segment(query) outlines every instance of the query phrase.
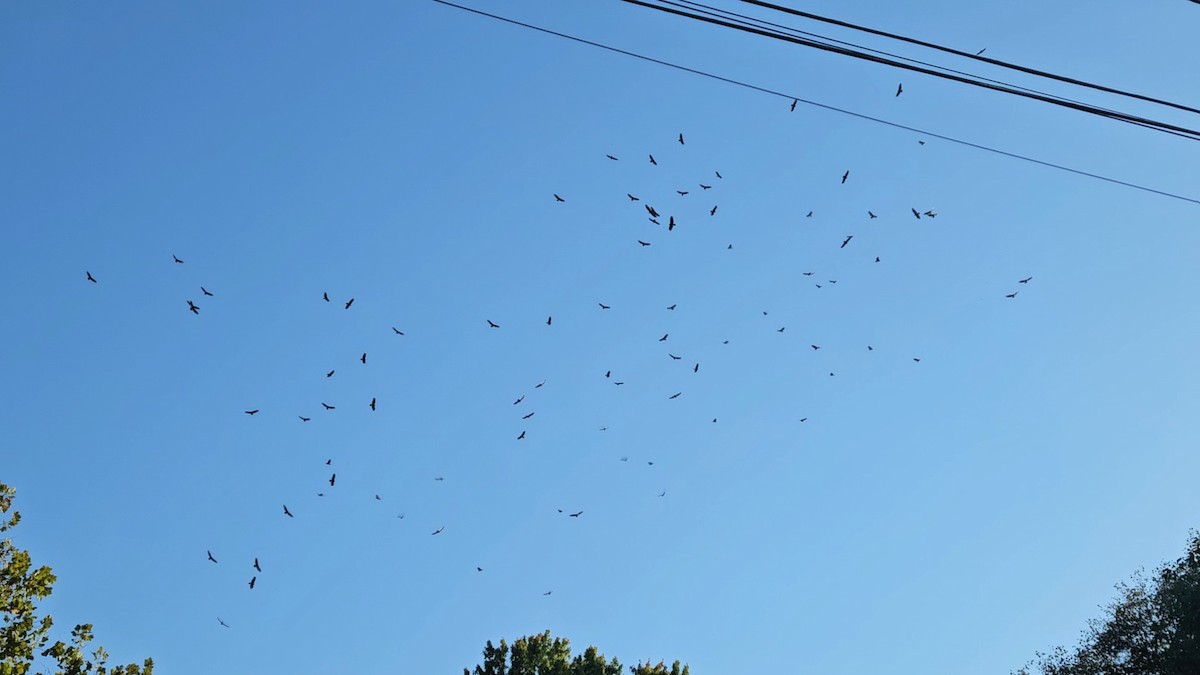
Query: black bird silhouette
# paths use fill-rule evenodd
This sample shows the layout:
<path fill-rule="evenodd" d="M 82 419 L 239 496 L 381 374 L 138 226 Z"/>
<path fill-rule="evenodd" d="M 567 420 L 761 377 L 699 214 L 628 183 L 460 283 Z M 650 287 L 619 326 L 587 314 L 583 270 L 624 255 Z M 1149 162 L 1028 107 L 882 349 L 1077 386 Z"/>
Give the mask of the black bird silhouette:
<path fill-rule="evenodd" d="M 87 280 L 93 283 L 97 283 L 96 279 L 90 273 L 90 271 L 85 271 Z"/>
<path fill-rule="evenodd" d="M 715 216 L 715 214 L 718 208 L 718 206 L 714 205 L 710 211 L 710 216 Z"/>
<path fill-rule="evenodd" d="M 302 416 L 298 416 L 299 418 L 302 422 L 306 422 L 310 421 L 311 418 L 309 418 Z"/>
<path fill-rule="evenodd" d="M 813 211 L 809 211 L 806 215 L 806 218 L 810 218 L 812 217 L 814 212 Z"/>
<path fill-rule="evenodd" d="M 652 217 L 647 219 L 656 225 L 660 225 L 660 222 L 656 219 Z"/>
<path fill-rule="evenodd" d="M 490 328 L 499 328 L 500 326 L 489 319 L 487 322 Z"/>
<path fill-rule="evenodd" d="M 326 410 L 334 410 L 336 406 L 329 405 L 323 402 L 321 404 L 324 408 Z"/>
<path fill-rule="evenodd" d="M 532 417 L 535 413 L 533 412 L 531 412 L 527 414 L 521 419 L 528 419 Z"/>
<path fill-rule="evenodd" d="M 613 383 L 615 384 L 613 385 L 619 386 L 625 384 L 623 381 L 618 381 Z"/>
<path fill-rule="evenodd" d="M 781 327 L 776 331 L 781 333 L 785 331 L 786 327 Z"/>
<path fill-rule="evenodd" d="M 649 155 L 649 160 L 652 165 L 657 165 L 657 163 L 654 159 L 652 154 Z"/>
<path fill-rule="evenodd" d="M 813 344 L 809 346 L 815 351 L 820 349 L 820 346 Z"/>
<path fill-rule="evenodd" d="M 294 517 L 292 513 L 291 513 L 286 505 L 283 505 L 283 513 L 288 517 Z"/>
<path fill-rule="evenodd" d="M 606 155 L 607 158 L 614 161 L 618 161 L 618 158 L 615 157 L 611 155 Z"/>
<path fill-rule="evenodd" d="M 677 398 L 681 396 L 681 392 L 677 392 L 669 397 L 669 401 Z"/>
<path fill-rule="evenodd" d="M 938 215 L 936 211 L 932 210 L 929 210 L 924 212 L 924 216 L 925 215 L 931 218 L 936 218 L 937 214 Z"/>
<path fill-rule="evenodd" d="M 841 183 L 844 184 L 847 180 L 850 172 L 848 169 L 843 175 L 841 179 Z"/>
<path fill-rule="evenodd" d="M 335 373 L 335 370 L 332 370 L 327 372 L 326 377 L 329 378 Z"/>
<path fill-rule="evenodd" d="M 723 179 L 722 175 L 718 172 L 720 171 L 714 171 L 715 174 L 718 179 Z"/>
<path fill-rule="evenodd" d="M 656 218 L 659 217 L 659 213 L 650 205 L 646 203 L 645 207 L 652 218 Z"/>
<path fill-rule="evenodd" d="M 699 364 L 697 363 L 696 363 L 693 369 L 693 373 L 697 373 L 699 368 Z"/>
<path fill-rule="evenodd" d="M 583 511 L 573 513 L 567 515 L 570 515 L 568 516 L 573 518 L 577 518 L 582 515 Z"/>
<path fill-rule="evenodd" d="M 805 276 L 810 276 L 814 275 L 814 272 L 809 271 L 807 272 L 806 272 L 801 273 Z"/>
<path fill-rule="evenodd" d="M 375 500 L 380 501 L 381 501 L 381 497 L 377 494 L 374 495 Z"/>
<path fill-rule="evenodd" d="M 668 354 L 672 360 L 681 360 L 682 357 L 674 355 L 675 354 Z"/>
<path fill-rule="evenodd" d="M 330 299 L 326 291 L 323 294 L 323 300 L 327 302 L 330 302 Z"/>
<path fill-rule="evenodd" d="M 214 563 L 218 562 L 210 551 L 206 551 L 208 560 Z"/>
<path fill-rule="evenodd" d="M 344 307 L 345 309 L 349 309 L 353 303 L 355 298 L 351 298 L 346 302 Z"/>
<path fill-rule="evenodd" d="M 360 359 L 363 364 L 365 364 L 367 359 L 367 354 L 363 353 Z"/>
<path fill-rule="evenodd" d="M 206 287 L 200 286 L 202 292 L 204 296 L 212 297 L 214 293 L 212 293 L 205 288 Z"/>
<path fill-rule="evenodd" d="M 525 399 L 525 395 L 522 395 L 512 403 L 516 405 L 520 403 Z"/>
<path fill-rule="evenodd" d="M 673 216 L 669 217 L 668 231 L 672 231 L 676 225 L 675 220 Z"/>
<path fill-rule="evenodd" d="M 986 47 L 977 52 L 976 55 L 976 56 L 980 56 L 981 55 L 986 51 Z"/>
<path fill-rule="evenodd" d="M 627 193 L 627 197 L 632 201 L 640 201 L 640 199 L 632 195 Z"/>
<path fill-rule="evenodd" d="M 669 335 L 669 332 L 668 334 L 664 334 L 659 340 L 660 341 L 666 341 Z"/>
<path fill-rule="evenodd" d="M 185 262 L 176 256 L 173 253 L 173 259 L 175 263 L 179 264 L 183 264 Z"/>
<path fill-rule="evenodd" d="M 220 625 L 224 627 L 229 628 L 229 625 L 223 621 L 220 617 L 216 617 Z"/>
<path fill-rule="evenodd" d="M 918 141 L 919 145 L 924 145 L 927 143 L 923 140 L 920 140 Z"/>
<path fill-rule="evenodd" d="M 641 246 L 646 247 L 651 245 L 651 243 L 640 240 L 636 240 Z"/>
<path fill-rule="evenodd" d="M 393 330 L 395 334 L 403 336 L 404 334 L 403 332 L 394 327 L 392 327 L 392 331 Z"/>
<path fill-rule="evenodd" d="M 517 438 L 516 440 L 522 440 L 524 439 L 526 435 L 526 431 L 524 429 Z"/>
<path fill-rule="evenodd" d="M 331 465 L 332 460 L 331 459 L 327 459 L 325 465 Z"/>
<path fill-rule="evenodd" d="M 838 283 L 837 282 L 837 280 L 829 280 L 829 283 L 834 284 Z"/>
<path fill-rule="evenodd" d="M 605 374 L 605 378 L 610 378 L 611 376 L 611 370 L 607 370 Z"/>
<path fill-rule="evenodd" d="M 1030 281 L 1031 281 L 1033 277 L 1031 276 L 1026 278 L 1025 278 L 1018 281 L 1018 283 L 1026 284 Z"/>
<path fill-rule="evenodd" d="M 682 196 L 689 194 L 689 191 L 684 191 L 676 190 L 677 193 Z"/>
<path fill-rule="evenodd" d="M 677 306 L 677 304 L 672 304 L 672 305 L 667 307 L 666 309 L 669 310 L 675 310 Z"/>
<path fill-rule="evenodd" d="M 372 411 L 376 411 L 376 398 L 372 398 L 371 402 L 370 402 L 369 406 Z"/>
<path fill-rule="evenodd" d="M 699 186 L 703 189 L 701 190 L 706 190 L 711 189 L 712 185 L 699 184 Z"/>
<path fill-rule="evenodd" d="M 199 313 L 199 307 L 194 304 L 191 300 L 187 300 L 188 307 L 191 312 L 198 315 Z"/>
<path fill-rule="evenodd" d="M 254 558 L 254 562 L 253 566 L 255 570 L 261 573 L 261 569 L 258 558 Z"/>
<path fill-rule="evenodd" d="M 483 568 L 478 566 L 476 568 L 478 573 L 483 571 Z"/>
<path fill-rule="evenodd" d="M 913 361 L 918 363 L 922 360 L 919 358 L 913 357 Z"/>
<path fill-rule="evenodd" d="M 916 219 L 920 219 L 920 213 L 914 208 L 911 209 L 911 210 L 913 214 Z"/>
<path fill-rule="evenodd" d="M 867 347 L 868 351 L 873 351 L 873 347 L 869 345 Z"/>
<path fill-rule="evenodd" d="M 679 143 L 684 146 L 684 137 L 682 133 L 680 133 L 678 139 Z"/>
<path fill-rule="evenodd" d="M 535 389 L 543 387 L 546 382 L 544 379 L 543 381 L 536 385 L 535 384 Z"/>
<path fill-rule="evenodd" d="M 554 197 L 557 202 L 565 202 L 565 199 L 564 199 L 560 196 L 557 194 L 553 194 Z"/>
<path fill-rule="evenodd" d="M 853 237 L 853 235 L 848 235 L 842 243 L 840 247 L 838 248 L 844 248 L 850 241 Z"/>
<path fill-rule="evenodd" d="M 598 304 L 600 308 L 605 310 L 610 309 L 610 306 L 606 305 L 602 303 L 598 303 Z"/>
<path fill-rule="evenodd" d="M 794 112 L 795 109 L 798 102 L 798 99 L 793 99 L 793 100 L 790 107 L 790 111 Z"/>
<path fill-rule="evenodd" d="M 661 497 L 665 497 L 666 493 L 666 491 L 663 491 L 657 496 Z"/>
<path fill-rule="evenodd" d="M 800 420 L 799 421 L 803 423 L 804 422 L 806 422 L 808 418 L 806 417 L 804 418 L 800 418 Z"/>
<path fill-rule="evenodd" d="M 441 533 L 444 529 L 444 525 L 440 527 L 432 533 L 432 535 L 436 535 Z"/>
<path fill-rule="evenodd" d="M 1019 291 L 1015 291 L 1010 294 L 1006 294 L 1005 298 L 1014 298 L 1018 295 Z"/>
<path fill-rule="evenodd" d="M 876 256 L 874 261 L 875 263 L 879 263 L 880 262 L 880 258 L 877 256 Z"/>
<path fill-rule="evenodd" d="M 868 211 L 868 214 L 870 219 L 874 219 L 877 218 L 876 214 L 870 211 Z"/>
<path fill-rule="evenodd" d="M 256 576 L 253 576 L 248 585 L 251 590 L 254 588 L 256 581 Z"/>
<path fill-rule="evenodd" d="M 250 410 L 244 411 L 246 415 L 251 415 L 251 416 L 256 414 L 260 411 L 257 409 L 253 409 L 255 410 Z"/>
<path fill-rule="evenodd" d="M 444 477 L 438 476 L 440 477 L 437 477 L 433 480 L 440 482 L 444 482 Z"/>
<path fill-rule="evenodd" d="M 898 97 L 903 91 L 902 83 L 898 85 L 898 87 L 895 96 Z"/>

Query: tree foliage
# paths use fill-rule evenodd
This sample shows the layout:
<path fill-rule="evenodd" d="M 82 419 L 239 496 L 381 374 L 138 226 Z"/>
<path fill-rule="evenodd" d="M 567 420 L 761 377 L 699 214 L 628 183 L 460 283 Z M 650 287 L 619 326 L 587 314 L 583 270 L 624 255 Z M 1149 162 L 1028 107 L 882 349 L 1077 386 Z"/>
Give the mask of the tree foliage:
<path fill-rule="evenodd" d="M 38 655 L 45 657 L 57 667 L 53 675 L 152 675 L 153 661 L 147 658 L 141 666 L 134 664 L 109 668 L 106 663 L 109 654 L 101 647 L 96 647 L 89 656 L 86 650 L 93 638 L 91 624 L 79 624 L 72 630 L 70 644 L 58 640 L 47 648 L 53 623 L 52 616 L 37 617 L 37 603 L 50 595 L 56 578 L 49 567 L 42 566 L 35 569 L 28 551 L 18 549 L 6 538 L 0 541 L 0 611 L 3 615 L 3 622 L 0 626 L 0 675 L 28 675 L 34 667 Z M 6 533 L 20 522 L 20 512 L 10 511 L 15 490 L 0 482 L 0 533 Z"/>
<path fill-rule="evenodd" d="M 1162 565 L 1148 576 L 1139 572 L 1130 583 L 1118 585 L 1119 598 L 1107 606 L 1101 619 L 1091 621 L 1079 646 L 1071 650 L 1060 647 L 1047 654 L 1039 654 L 1035 660 L 1018 671 L 1017 675 L 1193 675 L 1200 673 L 1200 533 L 1192 532 L 1186 554 L 1174 562 Z"/>
<path fill-rule="evenodd" d="M 572 659 L 569 641 L 563 638 L 554 638 L 548 630 L 541 634 L 519 638 L 510 646 L 502 639 L 497 647 L 489 640 L 483 652 L 484 662 L 473 669 L 464 669 L 464 675 L 621 675 L 622 667 L 617 659 L 608 660 L 593 646 L 588 647 L 582 654 Z M 663 661 L 653 666 L 649 662 L 628 668 L 633 675 L 689 675 L 688 666 L 675 661 L 669 670 Z"/>

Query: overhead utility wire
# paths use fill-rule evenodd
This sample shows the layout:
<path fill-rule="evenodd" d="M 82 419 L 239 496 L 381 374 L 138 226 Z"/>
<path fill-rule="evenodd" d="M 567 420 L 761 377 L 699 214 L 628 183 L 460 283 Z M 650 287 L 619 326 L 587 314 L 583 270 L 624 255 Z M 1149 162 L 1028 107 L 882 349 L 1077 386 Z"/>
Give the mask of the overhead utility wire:
<path fill-rule="evenodd" d="M 750 22 L 757 25 L 846 46 L 940 70 L 1018 89 L 1056 98 L 1074 103 L 1084 104 L 1081 101 L 1000 80 L 984 77 L 967 72 L 880 50 L 779 24 L 734 12 L 687 0 L 681 0 L 682 4 L 693 7 L 697 12 L 717 16 L 732 17 L 740 22 Z M 679 7 L 680 3 L 664 0 L 659 1 Z"/>
<path fill-rule="evenodd" d="M 1162 105 L 1194 113 L 1200 113 L 1199 109 L 1153 97 L 1121 90 L 1043 71 L 947 47 L 933 43 L 814 14 L 759 0 L 739 0 L 744 3 L 766 8 L 793 15 L 901 41 L 972 59 L 1034 75 Z"/>
<path fill-rule="evenodd" d="M 963 140 L 805 99 L 774 90 L 718 75 L 567 34 L 451 2 L 447 0 L 432 0 L 433 2 L 474 14 L 630 57 L 733 85 L 822 109 L 842 114 L 976 149 L 1110 183 L 1199 205 L 1200 199 L 1193 198 L 1105 176 Z"/>
<path fill-rule="evenodd" d="M 1096 106 L 1077 104 L 1047 96 L 1022 91 L 892 60 L 804 38 L 790 36 L 754 27 L 730 22 L 640 0 L 619 0 L 624 3 L 640 6 L 706 23 L 726 27 L 745 32 L 878 63 L 992 90 L 1024 97 L 1120 121 L 1127 122 L 1170 133 L 1192 140 L 1200 141 L 1200 131 L 1153 120 L 1125 113 L 1107 111 Z"/>

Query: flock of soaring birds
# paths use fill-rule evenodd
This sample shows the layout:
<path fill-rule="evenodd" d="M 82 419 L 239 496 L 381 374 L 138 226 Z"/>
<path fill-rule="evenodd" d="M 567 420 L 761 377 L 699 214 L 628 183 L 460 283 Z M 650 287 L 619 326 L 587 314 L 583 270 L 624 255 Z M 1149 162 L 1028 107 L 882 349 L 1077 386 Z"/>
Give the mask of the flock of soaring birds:
<path fill-rule="evenodd" d="M 632 193 L 625 193 L 628 202 L 642 205 L 649 223 L 665 228 L 666 233 L 672 233 L 679 225 L 675 215 L 668 213 L 664 216 L 662 211 Z M 251 567 L 253 572 L 246 583 L 249 589 L 254 589 L 258 580 L 258 575 L 264 572 L 256 556 Z M 714 171 L 712 183 L 697 183 L 702 193 L 708 193 L 724 178 L 719 171 Z M 931 208 L 923 210 L 913 207 L 910 214 L 916 219 L 937 217 L 937 212 Z M 186 309 L 193 314 L 200 315 L 203 307 L 193 299 L 186 299 Z M 324 464 L 331 467 L 328 482 L 329 489 L 334 489 L 338 476 L 332 469 L 333 460 L 329 459 Z M 490 318 L 484 318 L 483 324 L 488 330 L 500 329 L 501 325 Z M 844 249 L 851 245 L 855 235 L 846 234 L 837 249 Z M 613 371 L 607 370 L 603 376 L 617 386 L 625 384 L 621 379 L 613 379 Z M 215 297 L 206 287 L 199 286 L 202 300 Z M 207 561 L 213 564 L 221 564 L 211 550 L 206 550 Z M 282 516 L 288 518 L 295 517 L 287 505 L 282 504 Z M 343 302 L 343 310 L 350 310 L 356 300 L 352 297 Z M 852 173 L 847 169 L 840 177 L 840 184 L 846 184 Z M 688 195 L 693 191 L 689 188 L 674 190 L 681 198 Z M 653 242 L 643 239 L 635 239 L 639 247 L 650 247 Z M 710 217 L 715 217 L 719 206 L 715 204 L 710 208 L 705 209 Z M 86 271 L 86 281 L 97 284 L 98 280 L 90 271 Z M 569 518 L 579 518 L 584 514 L 582 510 L 564 514 Z M 552 193 L 556 203 L 566 203 L 567 199 L 560 194 Z M 322 401 L 321 406 L 326 411 L 336 410 L 336 406 Z M 253 416 L 259 413 L 260 409 L 248 409 L 243 411 L 244 415 Z M 511 403 L 518 406 L 526 400 L 523 393 Z M 377 400 L 373 397 L 367 405 L 374 412 L 377 408 Z M 444 525 L 432 531 L 429 536 L 437 536 L 445 530 Z M 1032 281 L 1033 277 L 1020 278 L 1016 283 L 1026 285 Z M 301 423 L 310 422 L 312 418 L 304 415 L 296 415 Z M 518 441 L 525 440 L 527 431 L 523 430 L 514 438 Z M 656 167 L 658 163 L 653 154 L 648 154 L 648 162 Z M 173 263 L 179 265 L 185 264 L 184 260 L 172 254 Z M 1009 299 L 1015 299 L 1020 291 L 1014 290 L 1004 296 Z M 391 329 L 396 336 L 404 336 L 404 332 L 392 325 Z M 674 361 L 682 361 L 683 357 L 669 352 L 668 356 Z M 666 397 L 670 400 L 678 399 L 683 392 L 675 392 Z M 358 360 L 365 365 L 369 357 L 364 351 Z M 684 135 L 680 133 L 676 140 L 682 146 L 686 144 Z M 601 311 L 612 309 L 610 305 L 597 303 Z M 320 301 L 333 302 L 327 293 L 323 293 Z M 875 219 L 879 216 L 873 211 L 867 211 L 868 219 Z M 545 323 L 548 327 L 553 325 L 553 316 L 547 316 Z M 698 374 L 701 364 L 697 362 L 690 369 Z M 668 332 L 657 340 L 666 343 L 670 336 Z M 534 416 L 534 411 L 522 416 L 522 420 L 528 420 Z M 607 161 L 620 161 L 618 157 L 608 154 Z M 330 369 L 325 375 L 326 379 L 332 377 L 336 371 Z M 218 617 L 219 625 L 229 628 L 229 624 Z M 821 345 L 811 344 L 810 348 L 815 351 L 821 349 Z M 533 387 L 539 389 L 546 385 L 544 380 Z M 872 256 L 875 264 L 881 262 L 880 256 Z M 812 277 L 815 272 L 803 272 L 803 276 Z M 677 305 L 673 304 L 664 309 L 674 311 Z M 866 350 L 874 352 L 874 346 L 866 345 Z M 666 497 L 666 491 L 658 492 L 658 497 Z M 912 361 L 918 363 L 922 360 L 918 357 L 912 357 Z M 814 213 L 810 210 L 805 217 L 812 218 Z M 903 92 L 902 86 L 896 92 L 897 97 Z M 626 462 L 630 458 L 621 456 L 620 461 Z M 786 327 L 778 327 L 777 332 L 782 333 Z M 483 568 L 476 565 L 476 572 L 482 572 Z M 443 481 L 444 477 L 438 476 L 434 481 Z M 547 591 L 542 595 L 549 596 L 554 591 Z M 325 492 L 318 492 L 317 497 L 323 497 Z M 804 423 L 809 418 L 805 417 L 798 420 Z M 836 284 L 836 280 L 830 279 L 827 283 Z M 380 495 L 376 494 L 373 499 L 381 500 Z M 601 427 L 599 431 L 606 431 L 608 427 Z M 564 509 L 557 509 L 560 514 L 564 513 Z M 399 514 L 399 518 L 403 519 L 405 514 Z M 795 109 L 794 101 L 790 109 Z M 822 288 L 818 282 L 815 287 Z M 923 146 L 925 141 L 918 141 Z M 650 466 L 654 461 L 647 461 Z"/>

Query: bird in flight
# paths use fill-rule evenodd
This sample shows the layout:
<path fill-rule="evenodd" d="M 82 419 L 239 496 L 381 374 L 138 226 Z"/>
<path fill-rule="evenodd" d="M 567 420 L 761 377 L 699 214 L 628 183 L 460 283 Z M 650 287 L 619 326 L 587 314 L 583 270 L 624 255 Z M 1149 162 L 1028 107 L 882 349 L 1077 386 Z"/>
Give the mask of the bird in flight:
<path fill-rule="evenodd" d="M 977 52 L 975 55 L 978 56 L 982 55 L 986 50 L 986 47 Z"/>
<path fill-rule="evenodd" d="M 222 626 L 228 628 L 229 628 L 229 625 L 223 621 L 220 617 L 217 617 L 218 623 Z"/>
<path fill-rule="evenodd" d="M 554 197 L 557 202 L 565 202 L 565 199 L 564 199 L 560 196 L 557 194 L 553 194 Z"/>
<path fill-rule="evenodd" d="M 679 143 L 684 146 L 684 137 L 682 133 L 680 133 L 678 139 Z"/>
<path fill-rule="evenodd" d="M 668 339 L 669 333 L 668 334 L 664 334 L 659 340 L 661 343 L 661 341 L 665 341 Z"/>
<path fill-rule="evenodd" d="M 248 585 L 251 590 L 254 588 L 256 581 L 256 576 L 253 576 Z"/>
<path fill-rule="evenodd" d="M 373 397 L 369 405 L 370 409 L 373 411 L 377 410 L 376 409 L 376 398 Z"/>
<path fill-rule="evenodd" d="M 920 213 L 914 208 L 911 209 L 911 210 L 913 214 L 916 219 L 920 219 Z"/>
<path fill-rule="evenodd" d="M 545 380 L 544 380 L 536 385 L 535 384 L 535 388 L 539 388 L 543 387 L 546 382 Z"/>
<path fill-rule="evenodd" d="M 607 158 L 613 161 L 618 161 L 618 158 L 615 157 L 609 154 L 610 155 L 606 155 Z"/>
<path fill-rule="evenodd" d="M 392 331 L 393 330 L 395 334 L 403 336 L 404 334 L 403 332 L 394 327 L 392 327 Z"/>
<path fill-rule="evenodd" d="M 718 179 L 723 179 L 722 175 L 718 172 L 720 171 L 714 171 L 715 174 Z"/>
<path fill-rule="evenodd" d="M 531 418 L 535 413 L 536 412 L 531 412 L 522 417 L 523 420 Z"/>
<path fill-rule="evenodd" d="M 880 257 L 876 256 L 874 261 L 875 263 L 879 263 L 880 261 Z"/>
<path fill-rule="evenodd" d="M 499 328 L 500 326 L 489 319 L 487 322 L 490 328 Z"/>
<path fill-rule="evenodd" d="M 801 273 L 805 276 L 813 276 L 814 274 L 814 272 L 809 271 L 807 272 L 806 272 Z"/>
<path fill-rule="evenodd" d="M 303 422 L 307 422 L 311 420 L 311 418 L 309 418 L 302 416 L 298 416 L 301 421 Z"/>
<path fill-rule="evenodd" d="M 681 196 L 683 196 L 689 194 L 689 191 L 684 191 L 676 190 L 677 193 Z"/>
<path fill-rule="evenodd" d="M 675 310 L 677 306 L 677 302 L 676 304 L 672 304 L 672 305 L 665 308 L 668 310 Z"/>
<path fill-rule="evenodd" d="M 582 515 L 583 511 L 579 511 L 579 512 L 569 514 L 568 513 L 569 517 L 576 518 L 580 517 Z"/>
<path fill-rule="evenodd" d="M 433 480 L 440 482 L 444 482 L 444 477 L 440 476 L 438 477 L 437 477 Z"/>
<path fill-rule="evenodd" d="M 1005 298 L 1014 298 L 1018 295 L 1019 291 L 1015 291 L 1009 294 L 1006 294 Z"/>
<path fill-rule="evenodd" d="M 175 263 L 179 264 L 183 264 L 185 262 L 176 256 L 173 253 L 173 259 Z"/>
<path fill-rule="evenodd" d="M 793 99 L 793 100 L 790 107 L 790 111 L 794 112 L 798 102 L 798 99 Z"/>
<path fill-rule="evenodd" d="M 934 210 L 929 210 L 924 212 L 924 216 L 925 215 L 931 218 L 935 218 L 939 214 Z"/>
<path fill-rule="evenodd" d="M 853 235 L 848 235 L 842 243 L 840 247 L 838 248 L 844 248 L 850 241 L 853 237 Z"/>
<path fill-rule="evenodd" d="M 695 373 L 697 373 L 699 368 L 699 364 L 697 362 L 694 366 L 693 371 Z"/>
<path fill-rule="evenodd" d="M 602 303 L 598 303 L 599 307 L 604 310 L 610 309 L 610 306 L 606 305 Z"/>
<path fill-rule="evenodd" d="M 657 496 L 661 497 L 665 497 L 666 493 L 666 491 L 663 491 Z"/>
<path fill-rule="evenodd" d="M 551 595 L 553 591 L 548 591 L 544 593 L 543 592 L 543 596 L 547 596 Z"/>
<path fill-rule="evenodd" d="M 820 349 L 820 346 L 813 344 L 809 346 L 815 351 Z"/>
<path fill-rule="evenodd" d="M 781 328 L 777 329 L 777 332 L 781 333 L 785 331 L 786 327 L 779 327 Z"/>
<path fill-rule="evenodd" d="M 204 296 L 213 297 L 213 293 L 212 293 L 205 288 L 205 287 L 201 286 L 200 288 Z"/>
<path fill-rule="evenodd" d="M 90 271 L 85 271 L 87 280 L 93 283 L 97 283 L 96 279 L 90 273 Z"/>
<path fill-rule="evenodd" d="M 444 529 L 444 525 L 440 527 L 432 533 L 432 535 L 436 535 L 441 533 Z"/>
<path fill-rule="evenodd" d="M 649 155 L 649 160 L 652 165 L 657 165 L 657 163 L 652 154 Z"/>
<path fill-rule="evenodd" d="M 895 96 L 897 97 L 900 96 L 903 91 L 902 83 L 901 82 L 898 86 Z"/>
<path fill-rule="evenodd" d="M 850 172 L 848 169 L 843 175 L 841 179 L 841 183 L 844 184 L 847 180 Z"/>
<path fill-rule="evenodd" d="M 799 421 L 803 423 L 804 422 L 806 422 L 808 418 L 806 417 L 802 418 L 801 417 Z"/>
<path fill-rule="evenodd" d="M 517 440 L 521 440 L 525 439 L 526 435 L 526 431 L 524 429 L 516 439 Z"/>
<path fill-rule="evenodd" d="M 712 188 L 712 186 L 711 185 L 699 184 L 699 185 L 702 189 L 703 190 L 707 190 Z"/>
<path fill-rule="evenodd" d="M 674 355 L 675 354 L 668 354 L 672 360 L 680 360 L 682 357 Z"/>
<path fill-rule="evenodd" d="M 259 412 L 258 408 L 253 410 L 248 410 L 244 411 L 246 415 L 250 415 L 252 416 L 258 413 Z"/>
<path fill-rule="evenodd" d="M 651 243 L 640 240 L 636 240 L 641 246 L 646 247 L 650 246 L 652 244 Z"/>
<path fill-rule="evenodd" d="M 913 361 L 918 363 L 922 360 L 919 358 L 913 357 Z"/>
<path fill-rule="evenodd" d="M 645 207 L 652 218 L 656 218 L 659 217 L 659 213 L 650 205 L 646 203 Z"/>
<path fill-rule="evenodd" d="M 208 560 L 214 563 L 218 562 L 212 554 L 211 551 L 206 551 Z"/>
<path fill-rule="evenodd" d="M 283 505 L 283 513 L 288 517 L 294 517 L 292 513 L 291 513 L 286 505 Z"/>
<path fill-rule="evenodd" d="M 813 211 L 809 211 L 806 215 L 806 218 L 810 218 L 812 217 L 814 212 Z"/>
<path fill-rule="evenodd" d="M 349 309 L 354 302 L 355 298 L 351 298 L 345 303 L 344 307 L 345 309 Z"/>
<path fill-rule="evenodd" d="M 365 364 L 367 359 L 367 354 L 363 353 L 360 359 L 363 364 Z"/>
<path fill-rule="evenodd" d="M 478 566 L 476 568 L 477 572 L 482 572 L 483 570 L 483 568 Z"/>
<path fill-rule="evenodd" d="M 326 410 L 334 410 L 336 406 L 329 405 L 323 402 L 321 404 L 324 408 Z"/>
<path fill-rule="evenodd" d="M 1019 280 L 1018 283 L 1026 284 L 1030 281 L 1031 281 L 1033 277 L 1031 276 L 1024 279 Z"/>
<path fill-rule="evenodd" d="M 335 373 L 335 370 L 332 370 L 327 372 L 326 377 L 329 378 Z"/>
<path fill-rule="evenodd" d="M 632 201 L 640 201 L 640 199 L 632 195 L 627 193 L 627 197 Z"/>
<path fill-rule="evenodd" d="M 669 401 L 677 398 L 681 396 L 681 392 L 677 392 L 669 397 Z"/>
<path fill-rule="evenodd" d="M 672 231 L 675 227 L 676 225 L 675 220 L 673 216 L 670 216 L 669 221 L 668 227 L 668 231 Z"/>
<path fill-rule="evenodd" d="M 868 211 L 868 214 L 870 219 L 874 219 L 877 218 L 876 214 L 870 211 Z"/>
<path fill-rule="evenodd" d="M 324 292 L 323 295 L 323 300 L 327 302 L 330 302 L 330 299 L 327 292 Z"/>
<path fill-rule="evenodd" d="M 255 557 L 253 566 L 255 570 L 261 573 L 261 568 L 259 564 L 259 560 Z"/>
<path fill-rule="evenodd" d="M 189 310 L 193 313 L 199 315 L 199 307 L 194 304 L 190 299 L 187 302 Z"/>
<path fill-rule="evenodd" d="M 714 205 L 710 211 L 710 216 L 715 216 L 715 214 L 718 208 L 718 206 Z"/>
<path fill-rule="evenodd" d="M 525 395 L 522 394 L 519 398 L 514 401 L 513 404 L 514 405 L 520 404 L 525 398 Z"/>

